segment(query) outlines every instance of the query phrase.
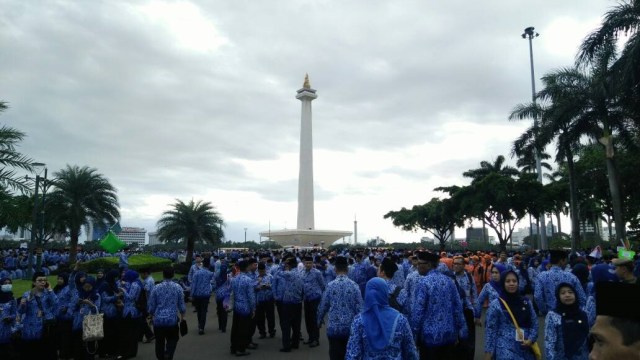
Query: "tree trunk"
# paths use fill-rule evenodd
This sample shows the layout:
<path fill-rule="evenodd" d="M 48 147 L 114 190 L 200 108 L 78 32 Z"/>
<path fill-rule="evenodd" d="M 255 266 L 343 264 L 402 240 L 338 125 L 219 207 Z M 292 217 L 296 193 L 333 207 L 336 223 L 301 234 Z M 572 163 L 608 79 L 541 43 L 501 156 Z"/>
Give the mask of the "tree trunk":
<path fill-rule="evenodd" d="M 580 241 L 579 214 L 577 196 L 577 185 L 575 173 L 575 168 L 573 158 L 573 152 L 567 148 L 565 149 L 569 182 L 570 204 L 571 233 L 571 247 L 574 252 Z"/>
<path fill-rule="evenodd" d="M 613 208 L 616 233 L 616 238 L 618 242 L 624 246 L 625 232 L 625 224 L 626 224 L 622 208 L 621 193 L 618 178 L 617 169 L 613 158 L 607 157 L 606 160 L 608 179 Z"/>
<path fill-rule="evenodd" d="M 558 229 L 557 233 L 561 233 L 561 224 L 560 211 L 558 211 L 554 214 L 556 215 L 557 223 L 557 229 Z"/>
<path fill-rule="evenodd" d="M 187 245 L 186 252 L 186 257 L 185 262 L 190 265 L 193 259 L 193 254 L 195 241 L 191 238 L 187 238 L 186 241 L 186 247 Z"/>
<path fill-rule="evenodd" d="M 68 264 L 72 269 L 72 265 L 76 262 L 77 251 L 77 247 L 79 238 L 79 231 L 77 230 L 71 230 L 70 235 L 69 248 L 70 246 L 69 253 L 69 259 Z"/>

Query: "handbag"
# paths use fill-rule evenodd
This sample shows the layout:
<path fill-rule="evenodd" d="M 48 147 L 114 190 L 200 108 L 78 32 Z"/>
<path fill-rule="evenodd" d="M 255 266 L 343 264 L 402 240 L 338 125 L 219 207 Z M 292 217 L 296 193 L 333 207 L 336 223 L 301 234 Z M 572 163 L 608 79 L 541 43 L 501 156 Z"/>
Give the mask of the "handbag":
<path fill-rule="evenodd" d="M 182 337 L 183 335 L 183 337 L 188 334 L 188 328 L 187 323 L 185 319 L 184 319 L 180 321 L 179 326 L 179 330 Z"/>
<path fill-rule="evenodd" d="M 537 342 L 535 342 L 530 345 L 530 349 L 533 353 L 536 360 L 541 360 L 542 358 L 542 353 L 540 348 Z M 519 326 L 516 320 L 507 303 L 501 298 L 499 298 L 507 310 L 516 328 L 517 332 L 522 332 L 522 330 Z"/>
<path fill-rule="evenodd" d="M 82 324 L 82 340 L 85 342 L 97 341 L 104 338 L 104 323 L 103 314 L 99 313 L 97 308 L 94 304 L 95 311 L 96 309 L 96 314 L 89 314 L 84 316 Z"/>

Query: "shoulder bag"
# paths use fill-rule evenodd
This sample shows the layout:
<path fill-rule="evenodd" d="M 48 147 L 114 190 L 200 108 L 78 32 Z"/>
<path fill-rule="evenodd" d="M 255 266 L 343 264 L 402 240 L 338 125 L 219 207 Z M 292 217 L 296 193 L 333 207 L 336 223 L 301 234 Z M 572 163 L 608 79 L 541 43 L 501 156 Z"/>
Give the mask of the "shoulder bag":
<path fill-rule="evenodd" d="M 519 326 L 510 308 L 506 302 L 501 298 L 499 298 L 507 310 L 515 327 L 517 332 L 524 338 L 524 332 Z M 537 342 L 535 342 L 531 344 L 530 348 L 534 355 L 536 359 L 537 360 L 541 360 L 542 358 L 542 353 L 540 348 Z"/>

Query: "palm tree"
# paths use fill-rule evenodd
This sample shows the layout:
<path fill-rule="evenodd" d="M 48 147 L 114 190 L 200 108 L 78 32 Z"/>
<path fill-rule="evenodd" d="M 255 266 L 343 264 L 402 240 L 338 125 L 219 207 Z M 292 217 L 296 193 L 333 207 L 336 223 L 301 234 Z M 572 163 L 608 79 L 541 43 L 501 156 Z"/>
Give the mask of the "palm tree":
<path fill-rule="evenodd" d="M 471 178 L 473 183 L 477 182 L 481 180 L 491 174 L 494 173 L 505 176 L 514 177 L 519 175 L 519 171 L 511 166 L 504 166 L 505 157 L 503 155 L 499 155 L 493 163 L 486 161 L 481 161 L 480 168 L 475 169 L 471 169 L 463 173 L 463 176 L 466 177 Z"/>
<path fill-rule="evenodd" d="M 68 166 L 54 174 L 53 190 L 49 198 L 47 213 L 56 227 L 65 229 L 69 232 L 70 240 L 70 252 L 69 263 L 75 262 L 78 241 L 82 226 L 91 223 L 113 224 L 120 218 L 119 207 L 116 190 L 108 180 L 95 169 L 87 167 Z"/>
<path fill-rule="evenodd" d="M 25 178 L 21 176 L 17 176 L 14 169 L 22 169 L 31 172 L 33 171 L 33 160 L 23 155 L 16 150 L 16 145 L 25 137 L 24 133 L 12 128 L 3 125 L 0 129 L 0 187 L 27 192 L 30 190 L 26 183 Z M 0 113 L 4 111 L 8 108 L 6 102 L 0 101 Z"/>
<path fill-rule="evenodd" d="M 211 243 L 219 243 L 224 234 L 222 228 L 223 220 L 213 205 L 209 202 L 203 202 L 201 201 L 195 202 L 191 199 L 189 203 L 185 203 L 177 199 L 171 210 L 165 211 L 160 219 L 157 223 L 158 228 L 157 232 L 158 238 L 162 241 L 175 241 L 185 239 L 187 252 L 186 259 L 186 263 L 191 263 L 193 256 L 194 245 L 196 241 L 207 241 Z"/>

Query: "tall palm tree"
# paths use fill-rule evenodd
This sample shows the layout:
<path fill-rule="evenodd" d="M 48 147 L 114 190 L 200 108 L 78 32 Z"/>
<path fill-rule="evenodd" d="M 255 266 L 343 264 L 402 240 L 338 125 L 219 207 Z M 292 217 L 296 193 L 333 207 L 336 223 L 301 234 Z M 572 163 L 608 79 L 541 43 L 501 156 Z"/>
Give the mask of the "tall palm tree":
<path fill-rule="evenodd" d="M 115 187 L 102 175 L 94 168 L 73 166 L 68 166 L 54 174 L 53 189 L 49 198 L 47 213 L 57 227 L 66 229 L 69 233 L 70 239 L 70 252 L 69 263 L 75 262 L 78 241 L 82 226 L 91 223 L 113 224 L 120 218 L 119 205 Z"/>
<path fill-rule="evenodd" d="M 17 151 L 16 146 L 25 136 L 24 133 L 10 127 L 2 126 L 0 129 L 0 187 L 7 188 L 24 192 L 29 192 L 29 188 L 24 177 L 17 175 L 15 169 L 20 169 L 32 172 L 33 168 L 32 164 L 33 160 Z M 0 113 L 4 111 L 8 108 L 6 102 L 0 101 Z"/>
<path fill-rule="evenodd" d="M 477 182 L 481 180 L 491 174 L 494 173 L 511 177 L 519 176 L 519 172 L 517 169 L 510 166 L 504 166 L 505 158 L 503 155 L 499 155 L 493 163 L 486 161 L 481 161 L 480 168 L 475 169 L 471 169 L 463 173 L 463 176 L 466 177 L 471 178 L 473 183 Z"/>
<path fill-rule="evenodd" d="M 157 232 L 158 238 L 162 241 L 168 241 L 185 240 L 187 253 L 186 258 L 187 264 L 192 262 L 194 246 L 196 241 L 206 241 L 212 243 L 219 243 L 224 234 L 222 229 L 223 221 L 221 216 L 210 202 L 195 201 L 191 200 L 187 203 L 177 199 L 172 209 L 164 212 L 157 223 L 158 228 Z"/>

